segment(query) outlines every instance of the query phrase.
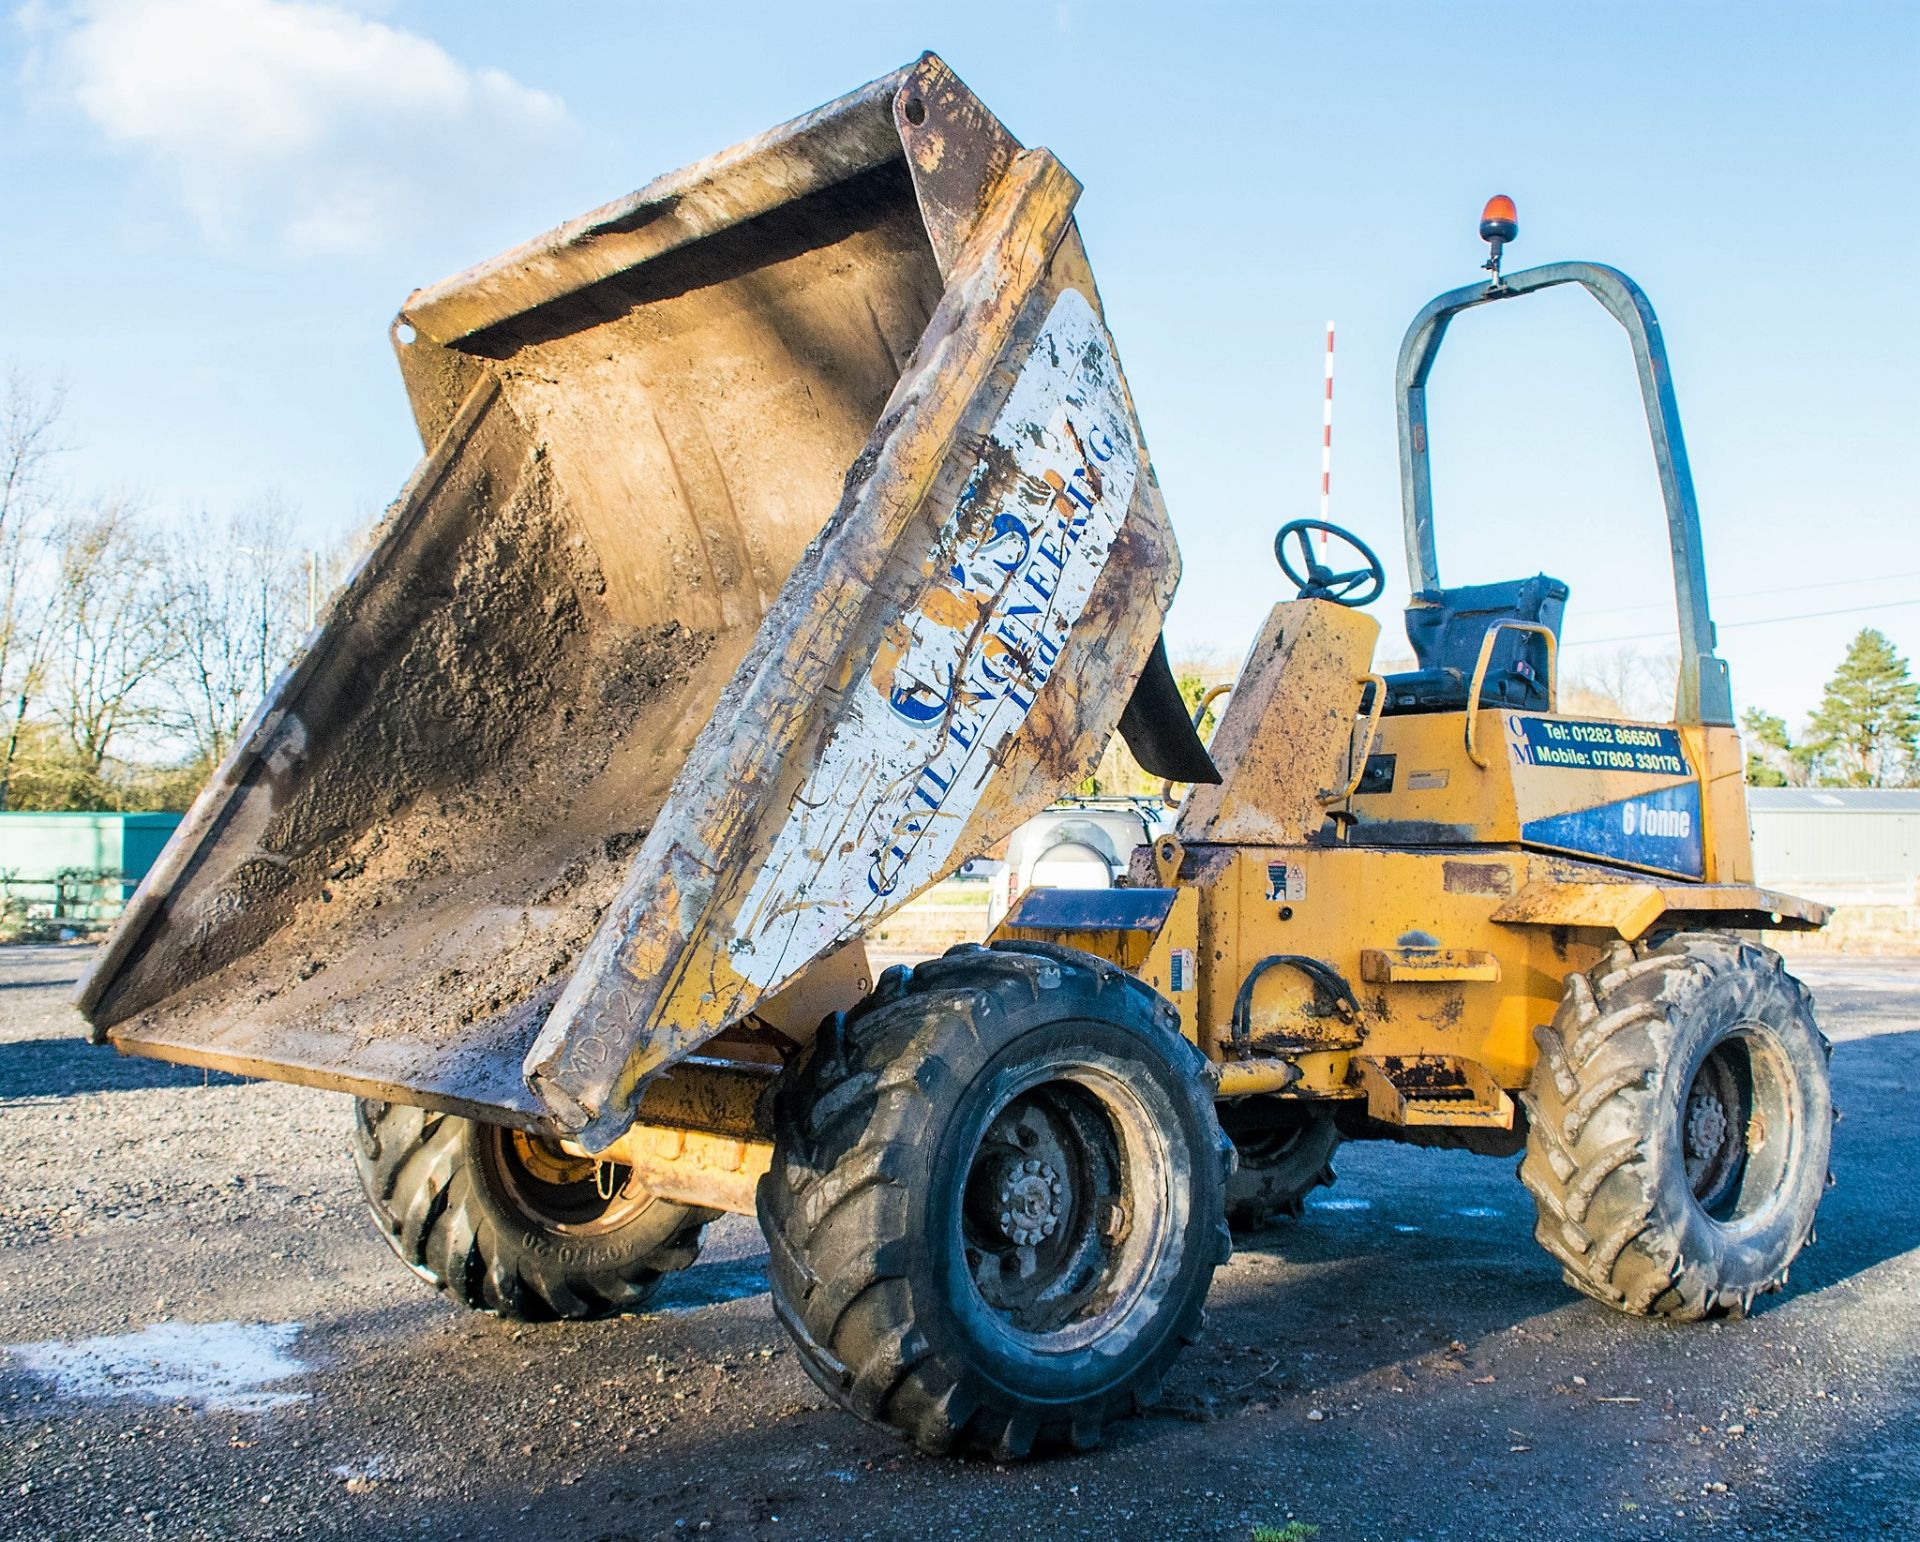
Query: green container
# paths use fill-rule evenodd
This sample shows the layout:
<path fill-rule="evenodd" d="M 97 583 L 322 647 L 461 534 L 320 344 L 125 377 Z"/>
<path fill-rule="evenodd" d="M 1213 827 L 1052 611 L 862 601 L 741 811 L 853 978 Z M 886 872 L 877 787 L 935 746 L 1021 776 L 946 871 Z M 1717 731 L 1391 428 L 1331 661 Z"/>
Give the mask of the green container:
<path fill-rule="evenodd" d="M 117 913 L 156 859 L 182 817 L 178 813 L 52 812 L 0 812 L 0 901 L 16 899 L 26 902 L 32 914 L 85 921 L 105 920 Z"/>

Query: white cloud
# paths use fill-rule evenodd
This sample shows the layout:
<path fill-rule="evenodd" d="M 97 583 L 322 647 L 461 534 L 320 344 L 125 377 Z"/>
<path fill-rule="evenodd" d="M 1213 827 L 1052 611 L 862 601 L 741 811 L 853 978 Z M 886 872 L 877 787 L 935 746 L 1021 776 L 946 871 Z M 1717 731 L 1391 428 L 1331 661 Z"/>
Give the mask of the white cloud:
<path fill-rule="evenodd" d="M 207 236 L 225 243 L 267 236 L 300 251 L 364 251 L 433 225 L 504 178 L 528 173 L 565 139 L 570 122 L 559 98 L 521 84 L 497 69 L 470 69 L 431 40 L 320 0 L 80 0 L 61 8 L 41 0 L 18 14 L 31 42 L 30 78 L 79 110 L 111 145 L 139 157 L 167 180 Z"/>

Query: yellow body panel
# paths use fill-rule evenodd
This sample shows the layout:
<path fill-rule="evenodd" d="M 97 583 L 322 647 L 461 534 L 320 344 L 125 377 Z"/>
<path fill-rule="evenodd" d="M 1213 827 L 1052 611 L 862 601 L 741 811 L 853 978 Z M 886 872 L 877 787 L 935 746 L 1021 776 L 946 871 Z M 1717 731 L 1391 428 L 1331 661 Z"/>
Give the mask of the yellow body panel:
<path fill-rule="evenodd" d="M 1489 764 L 1481 768 L 1468 756 L 1462 712 L 1443 712 L 1386 718 L 1372 737 L 1369 768 L 1378 772 L 1391 760 L 1392 784 L 1378 787 L 1372 776 L 1340 807 L 1354 816 L 1346 838 L 1353 843 L 1426 846 L 1524 842 L 1582 855 L 1579 848 L 1528 836 L 1527 825 L 1652 794 L 1698 787 L 1700 868 L 1615 858 L 1620 864 L 1710 882 L 1751 882 L 1752 867 L 1739 738 L 1731 728 L 1640 724 L 1621 719 L 1559 717 L 1555 714 L 1482 709 L 1476 737 Z M 1603 734 L 1611 740 L 1654 734 L 1678 742 L 1688 771 L 1679 775 L 1639 769 L 1595 769 L 1529 764 L 1519 758 L 1529 723 L 1571 733 Z"/>
<path fill-rule="evenodd" d="M 1706 881 L 1739 885 L 1752 882 L 1753 868 L 1750 819 L 1745 794 L 1745 754 L 1736 729 L 1689 724 L 1680 730 L 1704 782 L 1703 837 L 1706 855 Z"/>
<path fill-rule="evenodd" d="M 1213 939 L 1199 985 L 1204 1041 L 1224 1057 L 1235 995 L 1252 964 L 1272 954 L 1304 955 L 1329 965 L 1353 985 L 1360 1009 L 1356 1023 L 1313 1014 L 1313 993 L 1306 975 L 1285 968 L 1268 971 L 1255 987 L 1249 1012 L 1250 1048 L 1254 1054 L 1286 1053 L 1302 1064 L 1301 1091 L 1348 1092 L 1351 1058 L 1448 1054 L 1482 1063 L 1502 1088 L 1523 1087 L 1534 1061 L 1533 1027 L 1551 1019 L 1568 973 L 1592 967 L 1608 939 L 1597 930 L 1577 936 L 1547 928 L 1503 926 L 1492 919 L 1505 898 L 1547 872 L 1551 859 L 1515 850 L 1490 851 L 1468 860 L 1431 853 L 1345 847 L 1233 850 L 1203 896 L 1202 928 Z M 1366 980 L 1366 954 L 1416 956 L 1420 953 L 1471 955 L 1482 978 Z M 1285 867 L 1285 887 L 1275 882 L 1274 869 Z M 1211 853 L 1199 847 L 1191 853 L 1203 864 Z"/>
<path fill-rule="evenodd" d="M 1379 628 L 1369 617 L 1321 601 L 1278 604 L 1248 657 L 1212 747 L 1224 781 L 1191 792 L 1174 834 L 1136 853 L 1129 881 L 1175 895 L 1152 924 L 1118 933 L 1007 924 L 1000 935 L 1068 942 L 1138 973 L 1179 1007 L 1184 1030 L 1220 1068 L 1222 1098 L 1261 1093 L 1361 1099 L 1382 1123 L 1507 1129 L 1536 1062 L 1535 1028 L 1552 1020 L 1570 975 L 1592 968 L 1615 940 L 1636 940 L 1660 924 L 1745 927 L 1822 924 L 1823 908 L 1753 887 L 1739 738 L 1732 728 L 1633 722 L 1496 708 L 1464 709 L 1370 719 L 1360 711 Z"/>
<path fill-rule="evenodd" d="M 1137 974 L 1177 1008 L 1185 1035 L 1197 1042 L 1199 1017 L 1198 966 L 1198 939 L 1199 891 L 1188 888 L 1179 892 L 1166 922 L 1153 938 Z"/>
<path fill-rule="evenodd" d="M 1378 622 L 1358 611 L 1310 601 L 1276 606 L 1246 660 L 1211 746 L 1217 763 L 1230 769 L 1220 785 L 1194 787 L 1183 809 L 1179 830 L 1186 841 L 1288 843 L 1309 839 L 1323 825 L 1327 808 L 1347 786 L 1355 716 L 1379 633 Z"/>

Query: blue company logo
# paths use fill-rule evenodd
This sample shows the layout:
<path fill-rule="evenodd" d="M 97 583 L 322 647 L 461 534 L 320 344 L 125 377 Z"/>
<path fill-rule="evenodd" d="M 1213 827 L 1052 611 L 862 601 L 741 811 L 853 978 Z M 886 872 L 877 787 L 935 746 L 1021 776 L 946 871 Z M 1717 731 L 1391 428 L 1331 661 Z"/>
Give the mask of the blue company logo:
<path fill-rule="evenodd" d="M 1694 876 L 1704 874 L 1700 794 L 1697 782 L 1689 782 L 1613 803 L 1532 820 L 1522 826 L 1523 841 L 1611 862 Z"/>

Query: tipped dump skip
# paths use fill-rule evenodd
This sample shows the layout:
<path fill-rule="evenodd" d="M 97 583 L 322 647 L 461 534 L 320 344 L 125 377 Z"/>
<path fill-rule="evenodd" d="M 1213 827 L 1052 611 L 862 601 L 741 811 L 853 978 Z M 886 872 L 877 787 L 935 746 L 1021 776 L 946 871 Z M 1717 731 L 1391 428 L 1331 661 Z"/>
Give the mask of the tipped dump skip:
<path fill-rule="evenodd" d="M 801 977 L 847 944 L 1088 773 L 1127 707 L 1177 580 L 1178 557 L 1072 215 L 1079 184 L 1045 150 L 1023 150 L 936 58 L 915 65 L 409 300 L 395 342 L 429 454 L 304 653 L 162 855 L 81 991 L 81 1007 L 124 1050 L 558 1129 L 599 1150 L 626 1126 L 648 1081 L 790 988 L 819 1015 Z"/>
<path fill-rule="evenodd" d="M 466 398 L 267 713 L 251 754 L 194 811 L 197 840 L 125 960 L 96 974 L 90 1010 L 124 1048 L 375 1093 L 390 1088 L 454 1107 L 533 1110 L 518 1067 L 537 1025 L 614 895 L 691 747 L 800 553 L 825 522 L 940 294 L 940 278 L 904 169 L 895 161 L 492 327 L 445 356 L 438 375 L 468 381 Z"/>

